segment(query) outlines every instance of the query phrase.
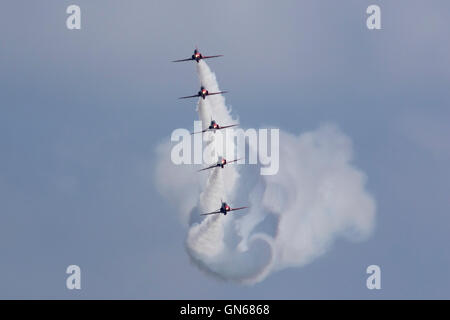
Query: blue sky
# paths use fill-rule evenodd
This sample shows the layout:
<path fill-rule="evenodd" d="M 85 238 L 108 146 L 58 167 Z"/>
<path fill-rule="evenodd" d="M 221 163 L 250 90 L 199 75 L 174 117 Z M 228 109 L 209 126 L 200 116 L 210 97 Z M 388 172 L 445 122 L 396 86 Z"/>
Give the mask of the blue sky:
<path fill-rule="evenodd" d="M 5 1 L 0 12 L 1 47 L 0 52 L 0 298 L 234 298 L 238 299 L 379 298 L 450 298 L 449 208 L 450 110 L 450 53 L 448 19 L 450 4 L 445 1 L 271 1 L 130 1 Z M 173 64 L 168 61 L 189 56 L 196 44 L 206 53 L 226 55 L 209 63 L 223 88 L 231 91 L 226 100 L 247 127 L 274 126 L 296 135 L 317 128 L 322 122 L 334 123 L 353 140 L 354 164 L 368 175 L 367 187 L 377 202 L 376 229 L 366 242 L 354 243 L 339 239 L 326 254 L 304 267 L 280 271 L 252 287 L 213 279 L 190 262 L 184 248 L 186 232 L 170 204 L 156 191 L 154 175 L 155 149 L 176 127 L 190 128 L 196 115 L 193 103 L 179 103 L 175 98 L 199 89 L 194 64 Z M 82 291 L 68 291 L 65 286 L 67 265 L 78 264 L 82 271 Z M 365 24 L 367 5 L 378 3 L 382 11 L 382 30 L 369 31 Z M 65 26 L 67 5 L 78 4 L 82 11 L 82 30 L 68 31 Z M 367 265 L 378 264 L 382 270 L 382 290 L 376 291 L 365 288 Z"/>

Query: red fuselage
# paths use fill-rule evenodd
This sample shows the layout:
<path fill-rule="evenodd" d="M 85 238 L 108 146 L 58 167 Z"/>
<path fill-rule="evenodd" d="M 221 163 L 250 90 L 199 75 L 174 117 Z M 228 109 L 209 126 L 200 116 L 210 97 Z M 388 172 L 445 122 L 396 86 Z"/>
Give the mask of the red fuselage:
<path fill-rule="evenodd" d="M 230 206 L 225 203 L 223 203 L 220 211 L 225 215 L 227 214 L 227 212 L 231 210 Z"/>
<path fill-rule="evenodd" d="M 197 52 L 196 52 L 192 55 L 192 59 L 195 60 L 197 61 L 195 62 L 199 62 L 202 58 L 203 60 L 203 57 L 201 53 Z"/>

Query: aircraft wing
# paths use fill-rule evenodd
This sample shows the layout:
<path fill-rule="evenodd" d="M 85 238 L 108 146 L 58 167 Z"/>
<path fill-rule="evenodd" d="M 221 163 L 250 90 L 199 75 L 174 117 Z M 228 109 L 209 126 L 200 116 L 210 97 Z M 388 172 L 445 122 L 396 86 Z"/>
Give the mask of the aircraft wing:
<path fill-rule="evenodd" d="M 185 99 L 190 98 L 199 97 L 198 93 L 197 95 L 186 96 L 178 98 L 179 99 Z"/>
<path fill-rule="evenodd" d="M 236 126 L 238 126 L 238 124 L 232 124 L 234 125 L 222 126 L 221 125 L 220 129 L 224 129 Z M 236 161 L 235 159 L 234 161 Z"/>
<path fill-rule="evenodd" d="M 208 95 L 215 95 L 229 92 L 227 91 L 219 91 L 221 92 L 208 93 Z"/>
<path fill-rule="evenodd" d="M 204 168 L 200 170 L 198 170 L 198 172 L 210 169 L 217 167 L 219 165 L 215 164 L 217 165 L 212 165 L 208 167 Z"/>
<path fill-rule="evenodd" d="M 194 60 L 191 58 L 186 58 L 188 59 L 175 60 L 171 62 L 181 62 Z"/>
<path fill-rule="evenodd" d="M 241 158 L 230 161 L 227 161 L 227 164 L 235 162 L 241 160 L 239 159 Z"/>
<path fill-rule="evenodd" d="M 211 215 L 220 213 L 220 210 L 217 210 L 212 212 L 201 214 L 202 215 Z"/>
<path fill-rule="evenodd" d="M 237 208 L 233 208 L 228 211 L 235 211 L 247 208 L 250 208 L 248 207 L 241 207 Z"/>
<path fill-rule="evenodd" d="M 206 129 L 205 129 L 199 132 L 192 132 L 191 135 L 201 133 L 203 133 L 209 130 L 209 128 L 208 128 Z"/>
<path fill-rule="evenodd" d="M 224 56 L 222 55 L 215 55 L 211 56 L 203 56 L 203 59 L 214 58 Z"/>

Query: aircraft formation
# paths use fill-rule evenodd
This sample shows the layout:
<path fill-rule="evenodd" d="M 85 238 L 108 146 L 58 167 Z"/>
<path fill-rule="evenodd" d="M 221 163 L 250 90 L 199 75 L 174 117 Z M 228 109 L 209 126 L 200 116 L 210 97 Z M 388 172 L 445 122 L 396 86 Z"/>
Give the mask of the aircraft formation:
<path fill-rule="evenodd" d="M 225 215 L 229 212 L 236 211 L 249 208 L 245 206 L 244 207 L 232 208 L 225 202 L 221 200 L 221 204 L 220 208 L 215 211 L 210 212 L 201 214 L 202 215 L 206 215 L 223 214 Z M 188 96 L 184 96 L 177 99 L 183 99 L 194 98 L 198 97 L 204 100 L 208 96 L 227 93 L 229 91 L 210 92 L 202 85 L 200 89 L 197 94 Z M 221 57 L 224 55 L 218 55 L 206 56 L 202 55 L 196 47 L 194 52 L 190 58 L 183 59 L 171 61 L 176 62 L 195 61 L 198 63 L 203 59 L 207 59 Z M 202 134 L 209 131 L 215 132 L 217 130 L 221 130 L 232 127 L 238 126 L 238 124 L 227 125 L 225 126 L 220 126 L 216 121 L 211 118 L 210 126 L 202 131 L 190 133 L 193 134 Z M 241 159 L 236 159 L 229 161 L 222 157 L 219 157 L 217 163 L 208 167 L 198 170 L 198 172 L 212 169 L 219 168 L 223 169 L 225 165 L 231 163 L 236 162 Z"/>

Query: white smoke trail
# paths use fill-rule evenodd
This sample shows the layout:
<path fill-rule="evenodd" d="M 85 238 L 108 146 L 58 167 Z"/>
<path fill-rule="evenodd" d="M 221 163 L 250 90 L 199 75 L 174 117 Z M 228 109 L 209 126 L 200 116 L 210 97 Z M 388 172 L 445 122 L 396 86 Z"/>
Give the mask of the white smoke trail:
<path fill-rule="evenodd" d="M 228 251 L 225 235 L 225 230 L 230 219 L 226 219 L 221 215 L 208 216 L 198 224 L 194 224 L 189 230 L 187 240 L 187 249 L 193 260 L 202 265 L 205 269 L 209 269 L 213 272 L 217 272 L 214 267 L 214 261 L 218 259 Z M 224 177 L 223 170 L 215 169 L 211 171 L 204 190 L 200 196 L 198 207 L 204 212 L 210 212 L 216 210 L 220 207 L 222 200 L 232 201 L 232 192 L 238 178 L 238 174 L 234 166 L 226 166 L 226 176 Z M 225 104 L 225 100 L 222 95 L 212 95 L 205 99 L 199 99 L 198 111 L 200 120 L 206 128 L 211 119 L 222 125 L 232 123 L 233 120 L 228 109 Z M 202 85 L 211 92 L 215 92 L 220 91 L 215 76 L 203 60 L 197 64 L 197 71 Z M 216 134 L 209 133 L 206 135 L 209 143 L 211 143 L 214 149 Z M 204 159 L 208 163 L 212 163 L 217 161 L 217 157 L 210 159 Z M 222 150 L 215 150 L 217 156 L 223 156 Z M 234 143 L 232 140 L 229 142 L 233 148 Z"/>
<path fill-rule="evenodd" d="M 289 267 L 298 267 L 308 263 L 325 252 L 336 237 L 343 236 L 353 240 L 363 239 L 370 234 L 374 224 L 375 206 L 374 200 L 365 190 L 365 175 L 352 166 L 352 148 L 350 139 L 333 126 L 327 124 L 314 131 L 295 136 L 284 132 L 280 132 L 280 162 L 278 175 L 260 177 L 258 168 L 245 166 L 238 174 L 237 166 L 229 165 L 223 169 L 217 168 L 210 171 L 206 181 L 187 166 L 176 166 L 170 163 L 169 145 L 163 145 L 158 148 L 157 185 L 161 193 L 177 203 L 184 217 L 188 214 L 189 227 L 186 243 L 187 251 L 192 259 L 200 268 L 221 278 L 246 283 L 253 283 L 261 281 L 274 271 Z M 214 95 L 205 100 L 199 99 L 198 112 L 205 128 L 212 118 L 222 125 L 237 122 L 231 116 L 231 111 L 226 107 L 224 96 Z M 216 78 L 203 60 L 196 65 L 201 84 L 211 92 L 220 91 Z M 207 216 L 201 221 L 199 213 L 217 210 L 222 200 L 227 201 L 233 206 L 250 205 L 251 209 L 243 213 Z M 206 134 L 206 140 L 214 145 L 214 134 Z M 211 156 L 206 162 L 211 163 L 218 160 Z M 233 148 L 235 141 L 227 141 Z M 220 156 L 222 150 L 215 150 Z"/>

